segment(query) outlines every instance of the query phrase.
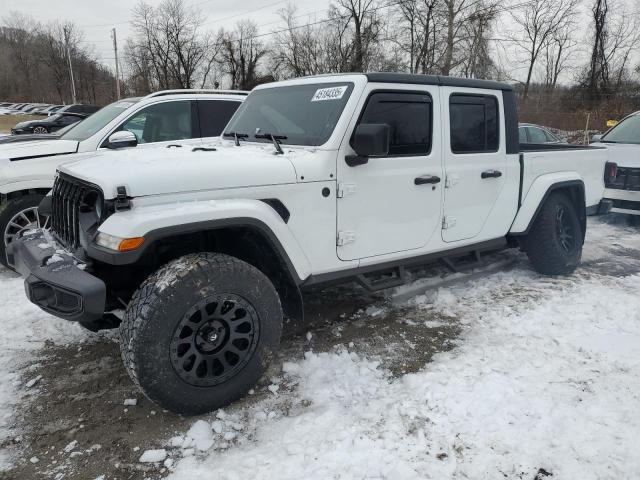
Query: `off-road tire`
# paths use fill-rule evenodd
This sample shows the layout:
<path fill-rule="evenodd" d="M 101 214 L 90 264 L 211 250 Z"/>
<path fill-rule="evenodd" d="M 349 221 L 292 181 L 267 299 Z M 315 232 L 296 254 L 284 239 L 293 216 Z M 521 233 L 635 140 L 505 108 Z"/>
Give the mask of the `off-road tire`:
<path fill-rule="evenodd" d="M 574 205 L 567 195 L 557 192 L 550 195 L 541 208 L 529 232 L 522 240 L 522 247 L 527 254 L 535 270 L 539 273 L 546 275 L 566 275 L 574 272 L 581 261 L 583 241 L 584 237 L 581 224 Z M 574 238 L 573 248 L 565 249 L 562 244 L 559 223 L 557 216 L 560 209 L 564 210 L 565 221 Z"/>
<path fill-rule="evenodd" d="M 241 260 L 227 255 L 215 253 L 200 253 L 187 255 L 165 265 L 143 282 L 130 301 L 119 329 L 120 345 L 125 368 L 133 380 L 150 400 L 176 413 L 187 415 L 201 414 L 225 406 L 244 395 L 260 378 L 273 358 L 279 346 L 281 336 L 283 315 L 279 297 L 272 283 L 260 270 Z M 241 370 L 223 382 L 213 386 L 199 386 L 185 380 L 177 371 L 172 360 L 173 351 L 172 342 L 192 308 L 210 297 L 228 294 L 249 303 L 257 317 L 258 324 L 255 347 Z"/>
<path fill-rule="evenodd" d="M 6 228 L 11 219 L 20 212 L 38 206 L 44 197 L 44 195 L 38 194 L 30 194 L 9 200 L 5 206 L 0 211 L 0 263 L 6 267 L 10 268 L 7 262 L 5 241 L 4 237 Z"/>

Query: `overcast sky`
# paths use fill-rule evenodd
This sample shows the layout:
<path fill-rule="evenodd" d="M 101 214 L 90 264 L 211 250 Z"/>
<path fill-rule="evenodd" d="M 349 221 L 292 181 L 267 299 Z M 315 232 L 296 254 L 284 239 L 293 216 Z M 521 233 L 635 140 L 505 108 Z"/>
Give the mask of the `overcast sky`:
<path fill-rule="evenodd" d="M 138 0 L 19 0 L 0 0 L 0 15 L 11 10 L 16 10 L 29 15 L 44 23 L 56 20 L 64 21 L 69 20 L 77 24 L 84 33 L 85 43 L 93 48 L 101 62 L 113 68 L 115 64 L 112 41 L 110 36 L 111 28 L 116 27 L 120 49 L 131 31 L 128 22 L 131 18 L 131 10 Z M 259 26 L 261 32 L 266 33 L 285 26 L 277 12 L 293 0 L 185 0 L 187 4 L 197 6 L 206 18 L 204 27 L 215 31 L 222 27 L 233 28 L 237 21 L 246 18 L 254 20 Z M 509 68 L 515 78 L 523 80 L 525 76 L 524 63 L 519 61 L 510 43 L 493 41 L 493 49 L 501 64 L 510 64 Z M 307 18 L 323 18 L 332 0 L 294 0 L 301 22 L 305 22 Z M 505 12 L 497 23 L 493 37 L 504 38 L 506 34 L 505 29 L 513 25 Z M 583 5 L 581 9 L 583 21 L 579 22 L 580 28 L 578 35 L 586 37 L 589 31 L 587 13 L 587 8 Z M 584 48 L 575 60 L 575 64 L 582 64 L 589 54 Z M 637 0 L 617 0 L 630 6 L 637 5 Z M 162 0 L 145 0 L 152 5 L 158 5 Z M 563 78 L 565 82 L 571 78 Z M 637 53 L 632 56 L 637 58 Z"/>
<path fill-rule="evenodd" d="M 113 27 L 117 28 L 118 43 L 121 48 L 130 31 L 128 22 L 131 18 L 131 10 L 138 0 L 21 0 L 17 3 L 13 0 L 0 0 L 0 17 L 4 12 L 15 10 L 27 14 L 44 23 L 57 20 L 70 20 L 82 28 L 86 44 L 95 46 L 95 52 L 105 64 L 114 65 L 114 55 L 110 32 Z M 274 0 L 185 0 L 187 4 L 197 6 L 206 17 L 205 28 L 216 30 L 222 27 L 232 28 L 238 20 L 245 18 L 253 19 L 258 25 L 264 25 L 259 29 L 265 33 L 283 25 L 277 13 L 282 8 L 286 6 L 291 0 L 278 1 Z M 322 16 L 330 4 L 330 0 L 295 0 L 299 14 L 314 14 Z M 158 5 L 162 0 L 146 0 L 147 4 Z"/>

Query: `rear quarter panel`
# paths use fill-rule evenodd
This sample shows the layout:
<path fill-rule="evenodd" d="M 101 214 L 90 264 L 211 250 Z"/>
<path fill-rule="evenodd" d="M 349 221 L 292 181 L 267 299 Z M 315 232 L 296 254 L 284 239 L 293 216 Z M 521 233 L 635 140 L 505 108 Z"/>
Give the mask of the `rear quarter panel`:
<path fill-rule="evenodd" d="M 521 205 L 510 232 L 515 233 L 522 233 L 528 228 L 529 224 L 548 190 L 558 183 L 574 181 L 579 181 L 584 184 L 585 194 L 585 203 L 587 207 L 597 205 L 604 196 L 604 170 L 605 164 L 608 160 L 608 154 L 605 149 L 588 147 L 582 148 L 564 148 L 522 152 L 522 165 L 523 171 L 522 184 Z"/>

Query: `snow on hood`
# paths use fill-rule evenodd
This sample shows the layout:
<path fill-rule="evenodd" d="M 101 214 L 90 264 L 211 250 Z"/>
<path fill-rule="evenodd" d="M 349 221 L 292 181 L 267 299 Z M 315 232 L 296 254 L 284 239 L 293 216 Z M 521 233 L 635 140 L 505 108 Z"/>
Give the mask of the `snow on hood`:
<path fill-rule="evenodd" d="M 625 144 L 603 143 L 597 142 L 599 143 L 593 143 L 594 146 L 606 147 L 609 153 L 609 161 L 615 162 L 619 167 L 640 168 L 640 144 Z"/>
<path fill-rule="evenodd" d="M 74 153 L 78 150 L 78 141 L 59 139 L 51 139 L 49 140 L 36 140 L 23 142 L 7 143 L 0 144 L 0 159 L 20 160 L 26 158 L 34 158 L 38 157 Z"/>
<path fill-rule="evenodd" d="M 288 156 L 298 154 L 289 152 L 284 155 L 275 155 L 272 144 L 235 146 L 227 142 L 206 146 L 216 151 L 194 151 L 198 146 L 184 145 L 180 148 L 135 148 L 117 151 L 101 151 L 85 160 L 59 167 L 61 172 L 97 185 L 101 187 L 106 198 L 115 198 L 117 186 L 125 186 L 129 196 L 136 197 L 184 192 L 247 187 L 291 183 L 296 183 L 296 172 Z"/>

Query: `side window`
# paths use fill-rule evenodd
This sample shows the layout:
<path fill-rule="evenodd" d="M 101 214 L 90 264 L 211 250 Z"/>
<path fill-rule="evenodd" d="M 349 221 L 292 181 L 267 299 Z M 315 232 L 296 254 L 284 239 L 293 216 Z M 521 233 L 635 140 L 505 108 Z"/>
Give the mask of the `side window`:
<path fill-rule="evenodd" d="M 389 156 L 428 155 L 431 149 L 432 127 L 432 103 L 431 98 L 428 94 L 416 93 L 394 93 L 380 92 L 371 95 L 358 124 L 376 123 L 389 125 L 391 130 Z"/>
<path fill-rule="evenodd" d="M 526 127 L 521 127 L 518 129 L 519 133 L 519 143 L 522 144 L 528 143 L 526 129 Z"/>
<path fill-rule="evenodd" d="M 531 142 L 534 143 L 545 143 L 549 141 L 549 140 L 546 134 L 543 130 L 538 128 L 532 127 L 533 128 L 529 128 L 529 134 L 531 138 Z"/>
<path fill-rule="evenodd" d="M 186 100 L 184 101 L 172 101 L 155 104 L 142 109 L 124 122 L 117 130 L 127 130 L 135 134 L 139 143 L 150 143 L 177 140 L 181 140 L 193 138 L 192 129 L 192 114 L 191 101 Z"/>
<path fill-rule="evenodd" d="M 451 95 L 449 103 L 450 113 L 450 139 L 452 152 L 462 154 L 471 153 L 494 152 L 498 150 L 499 140 L 499 127 L 498 102 L 496 97 L 480 95 Z"/>
<path fill-rule="evenodd" d="M 242 103 L 238 101 L 208 100 L 198 100 L 198 107 L 200 127 L 200 133 L 201 137 L 212 137 L 221 135 L 225 127 L 235 112 Z"/>

